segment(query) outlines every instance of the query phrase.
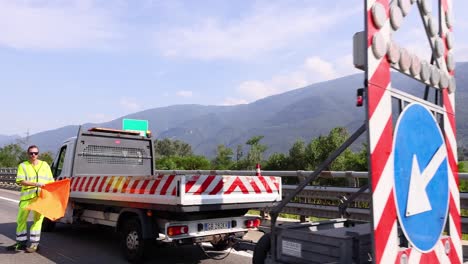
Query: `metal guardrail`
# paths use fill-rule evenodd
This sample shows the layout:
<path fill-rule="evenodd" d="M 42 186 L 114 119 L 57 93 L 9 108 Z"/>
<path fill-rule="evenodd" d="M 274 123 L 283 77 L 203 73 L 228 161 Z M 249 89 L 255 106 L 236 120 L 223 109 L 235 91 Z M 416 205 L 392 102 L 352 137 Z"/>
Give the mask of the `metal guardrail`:
<path fill-rule="evenodd" d="M 301 220 L 305 220 L 306 216 L 312 216 L 320 218 L 334 218 L 339 217 L 339 212 L 337 208 L 344 196 L 349 197 L 360 189 L 356 187 L 342 187 L 320 186 L 306 186 L 304 190 L 295 197 L 295 201 L 287 205 L 282 211 L 282 213 L 296 214 L 301 216 Z M 370 221 L 370 211 L 368 208 L 370 200 L 370 194 L 368 189 L 357 197 L 350 205 L 346 211 L 351 219 Z M 368 172 L 324 172 L 327 178 L 337 178 L 366 179 Z M 460 207 L 463 211 L 468 209 L 468 192 L 460 192 Z M 468 216 L 464 217 L 462 215 L 461 219 L 462 229 L 462 233 L 468 234 Z M 282 191 L 284 196 L 296 189 L 297 185 L 283 185 Z M 468 180 L 468 173 L 458 173 L 460 180 Z M 301 175 L 307 175 L 311 171 L 301 171 Z M 289 177 L 295 174 L 290 172 L 283 176 Z M 261 173 L 265 175 L 271 175 L 266 170 Z"/>
<path fill-rule="evenodd" d="M 360 189 L 356 187 L 309 186 L 306 186 L 304 190 L 296 196 L 294 202 L 289 203 L 283 210 L 282 213 L 298 215 L 302 221 L 311 216 L 322 218 L 334 218 L 339 217 L 338 206 L 345 195 L 348 197 Z M 346 211 L 351 219 L 370 221 L 370 212 L 368 208 L 370 197 L 369 190 L 366 190 L 357 197 L 349 206 Z M 178 175 L 186 174 L 203 175 L 228 175 L 251 176 L 257 175 L 255 171 L 206 170 L 157 170 L 156 173 Z M 325 171 L 320 174 L 320 178 L 349 178 L 351 183 L 356 181 L 356 179 L 367 179 L 368 172 L 340 171 Z M 16 175 L 16 168 L 0 168 L 0 188 L 18 190 L 21 188 L 15 183 Z M 288 177 L 294 177 L 300 180 L 310 175 L 314 171 L 261 171 L 262 175 Z M 468 192 L 460 192 L 460 209 L 468 209 Z M 296 189 L 297 185 L 283 185 L 282 191 L 285 196 Z M 468 217 L 462 217 L 462 233 L 468 233 Z M 468 173 L 459 173 L 459 178 L 463 180 L 468 180 Z"/>
<path fill-rule="evenodd" d="M 16 184 L 16 175 L 17 169 L 15 168 L 0 168 L 0 188 L 10 189 L 15 190 L 20 190 L 20 186 Z"/>

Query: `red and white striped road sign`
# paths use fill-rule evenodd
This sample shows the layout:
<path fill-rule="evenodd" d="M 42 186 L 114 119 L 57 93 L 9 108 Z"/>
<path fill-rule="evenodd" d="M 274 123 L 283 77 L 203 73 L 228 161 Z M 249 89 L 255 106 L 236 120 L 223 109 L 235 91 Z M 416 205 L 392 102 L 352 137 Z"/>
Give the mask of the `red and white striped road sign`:
<path fill-rule="evenodd" d="M 458 182 L 456 133 L 455 120 L 455 95 L 454 62 L 452 53 L 453 41 L 452 33 L 453 25 L 451 0 L 440 0 L 439 14 L 440 32 L 436 23 L 437 19 L 432 17 L 432 0 L 400 0 L 396 1 L 382 0 L 366 0 L 366 9 L 367 60 L 366 64 L 368 129 L 372 196 L 374 263 L 462 263 L 462 255 L 460 213 Z M 412 245 L 411 240 L 408 246 L 400 245 L 399 230 L 401 225 L 397 209 L 394 177 L 396 168 L 394 162 L 394 136 L 392 116 L 400 114 L 398 109 L 392 109 L 392 97 L 404 101 L 406 105 L 415 101 L 414 97 L 407 97 L 400 91 L 396 97 L 397 87 L 392 87 L 390 71 L 391 68 L 410 76 L 436 89 L 442 90 L 442 107 L 427 102 L 423 102 L 432 112 L 440 114 L 443 118 L 441 125 L 447 151 L 448 173 L 448 214 L 446 228 L 448 235 L 441 235 L 439 240 L 430 251 L 422 251 Z M 411 54 L 392 40 L 392 33 L 399 29 L 402 20 L 417 4 L 435 59 L 432 64 Z"/>

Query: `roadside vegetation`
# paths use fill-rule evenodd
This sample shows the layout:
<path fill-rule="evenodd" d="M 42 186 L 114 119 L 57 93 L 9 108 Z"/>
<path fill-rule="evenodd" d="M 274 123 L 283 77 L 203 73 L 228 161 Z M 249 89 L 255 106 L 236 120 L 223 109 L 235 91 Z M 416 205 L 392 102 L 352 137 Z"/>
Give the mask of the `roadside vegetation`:
<path fill-rule="evenodd" d="M 14 144 L 10 144 L 0 148 L 0 168 L 15 168 L 22 162 L 28 159 L 27 153 L 20 143 L 16 143 Z M 44 152 L 39 154 L 39 159 L 45 161 L 49 164 L 51 164 L 53 160 L 52 153 L 48 152 Z"/>
<path fill-rule="evenodd" d="M 290 171 L 303 170 L 307 170 L 312 171 L 322 162 L 350 136 L 345 128 L 338 127 L 331 130 L 328 135 L 320 136 L 307 142 L 299 139 L 293 144 L 287 153 L 274 153 L 266 158 L 265 153 L 269 147 L 261 143 L 263 136 L 254 136 L 245 142 L 245 145 L 239 145 L 234 149 L 228 147 L 222 144 L 218 145 L 216 151 L 216 155 L 211 161 L 203 156 L 194 155 L 190 145 L 179 140 L 164 139 L 155 141 L 156 168 L 166 170 L 212 170 L 254 170 L 257 163 L 262 165 L 262 170 Z M 354 152 L 348 149 L 329 166 L 328 170 L 334 170 L 338 171 L 342 170 L 367 171 L 367 147 L 363 145 L 360 151 Z M 320 179 L 314 184 L 331 185 L 341 185 L 346 184 L 345 179 Z M 285 184 L 297 184 L 297 181 L 291 178 L 283 178 Z"/>

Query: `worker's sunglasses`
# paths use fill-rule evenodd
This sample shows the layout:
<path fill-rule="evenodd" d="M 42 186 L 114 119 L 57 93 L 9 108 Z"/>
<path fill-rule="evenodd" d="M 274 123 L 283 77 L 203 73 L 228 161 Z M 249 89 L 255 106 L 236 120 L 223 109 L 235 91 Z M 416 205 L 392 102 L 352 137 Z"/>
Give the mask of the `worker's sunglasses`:
<path fill-rule="evenodd" d="M 28 154 L 32 156 L 33 155 L 38 155 L 39 152 L 29 152 Z"/>

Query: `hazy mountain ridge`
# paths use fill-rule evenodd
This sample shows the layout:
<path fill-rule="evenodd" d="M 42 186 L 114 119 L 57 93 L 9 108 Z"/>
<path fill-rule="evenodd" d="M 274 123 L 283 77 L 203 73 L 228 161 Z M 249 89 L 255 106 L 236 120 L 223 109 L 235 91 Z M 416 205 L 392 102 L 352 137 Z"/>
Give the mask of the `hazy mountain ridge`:
<path fill-rule="evenodd" d="M 18 135 L 0 135 L 0 146 L 11 143 L 12 142 L 14 142 L 22 138 Z"/>
<path fill-rule="evenodd" d="M 211 157 L 215 155 L 216 145 L 223 144 L 235 150 L 238 144 L 245 146 L 245 142 L 253 136 L 260 135 L 265 136 L 261 143 L 268 146 L 268 153 L 279 152 L 286 153 L 295 141 L 300 138 L 307 142 L 319 135 L 325 135 L 333 128 L 339 126 L 346 126 L 351 133 L 365 121 L 365 107 L 355 107 L 356 88 L 363 87 L 364 79 L 364 74 L 357 74 L 311 85 L 306 87 L 267 97 L 249 104 L 228 106 L 179 105 L 150 109 L 125 116 L 109 122 L 98 124 L 84 124 L 85 129 L 94 126 L 116 128 L 121 128 L 122 118 L 144 119 L 149 121 L 150 127 L 155 138 L 164 138 L 179 139 L 191 144 L 195 153 Z M 457 95 L 456 99 L 457 129 L 459 144 L 468 146 L 468 109 L 463 106 L 468 104 L 468 63 L 458 63 L 456 68 L 457 74 Z M 66 139 L 76 135 L 79 126 L 68 126 L 35 134 L 29 137 L 30 142 L 38 145 L 44 150 L 55 152 L 59 145 Z M 398 73 L 392 78 L 393 86 L 420 96 L 424 93 L 425 86 Z M 0 135 L 0 144 L 4 146 L 7 142 L 3 143 Z"/>

